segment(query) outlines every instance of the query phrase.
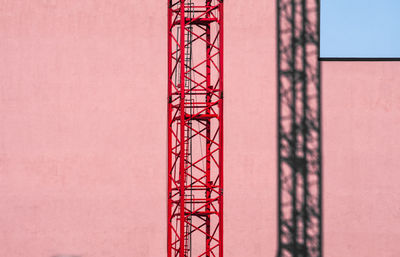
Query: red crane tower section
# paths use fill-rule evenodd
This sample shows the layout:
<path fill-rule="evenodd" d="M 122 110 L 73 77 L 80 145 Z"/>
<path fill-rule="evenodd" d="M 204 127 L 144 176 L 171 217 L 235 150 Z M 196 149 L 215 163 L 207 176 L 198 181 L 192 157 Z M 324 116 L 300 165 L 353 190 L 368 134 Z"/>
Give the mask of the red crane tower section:
<path fill-rule="evenodd" d="M 223 256 L 223 74 L 223 0 L 168 0 L 168 7 L 168 237 L 168 257 L 208 257 Z"/>

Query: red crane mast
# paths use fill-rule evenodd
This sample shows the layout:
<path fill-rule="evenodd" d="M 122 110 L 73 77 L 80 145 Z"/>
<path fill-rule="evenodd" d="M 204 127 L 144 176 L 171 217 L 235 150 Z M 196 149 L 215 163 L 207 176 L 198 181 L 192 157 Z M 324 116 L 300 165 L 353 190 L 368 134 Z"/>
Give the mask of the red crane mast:
<path fill-rule="evenodd" d="M 168 0 L 168 7 L 168 222 L 167 237 L 168 257 L 223 257 L 223 251 L 223 0 Z"/>

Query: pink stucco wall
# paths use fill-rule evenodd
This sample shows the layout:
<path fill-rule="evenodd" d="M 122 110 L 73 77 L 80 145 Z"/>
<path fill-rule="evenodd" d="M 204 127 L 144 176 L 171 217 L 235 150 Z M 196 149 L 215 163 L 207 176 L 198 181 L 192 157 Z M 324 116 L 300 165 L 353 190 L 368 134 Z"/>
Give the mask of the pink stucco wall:
<path fill-rule="evenodd" d="M 86 257 L 119 257 L 123 256 L 152 257 L 165 256 L 166 236 L 166 1 L 112 0 L 0 0 L 0 256 L 15 257 L 48 257 L 58 254 L 74 254 Z M 323 69 L 325 254 L 330 257 L 377 256 L 400 257 L 400 194 L 398 164 L 400 144 L 400 64 L 393 63 L 323 63 Z M 227 1 L 225 9 L 225 62 L 226 66 L 225 79 L 225 254 L 229 257 L 243 257 L 274 256 L 276 245 L 276 134 L 275 1 Z"/>

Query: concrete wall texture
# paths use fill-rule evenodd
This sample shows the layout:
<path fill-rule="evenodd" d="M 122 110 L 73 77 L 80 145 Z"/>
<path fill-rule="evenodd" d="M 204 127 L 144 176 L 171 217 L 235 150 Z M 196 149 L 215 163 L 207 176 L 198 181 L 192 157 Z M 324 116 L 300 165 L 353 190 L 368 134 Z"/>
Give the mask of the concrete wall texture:
<path fill-rule="evenodd" d="M 47 257 L 59 255 L 78 255 L 84 257 L 115 257 L 128 256 L 147 257 L 166 256 L 166 100 L 167 84 L 166 1 L 108 0 L 0 0 L 0 256 L 15 257 Z M 323 116 L 325 256 L 332 257 L 396 257 L 400 256 L 400 197 L 398 156 L 400 152 L 400 66 L 398 62 L 383 63 L 323 62 Z M 227 1 L 225 5 L 225 66 L 225 254 L 229 257 L 244 257 L 274 256 L 276 247 L 276 71 L 275 0 Z"/>

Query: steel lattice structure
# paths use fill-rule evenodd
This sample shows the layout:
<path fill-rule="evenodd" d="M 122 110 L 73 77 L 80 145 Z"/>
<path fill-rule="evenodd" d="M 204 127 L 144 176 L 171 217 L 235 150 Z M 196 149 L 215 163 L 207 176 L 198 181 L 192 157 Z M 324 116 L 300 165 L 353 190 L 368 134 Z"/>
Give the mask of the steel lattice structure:
<path fill-rule="evenodd" d="M 198 257 L 203 256 L 210 257 L 223 257 L 223 75 L 223 0 L 168 0 L 168 7 L 168 237 L 168 257 Z"/>
<path fill-rule="evenodd" d="M 277 58 L 278 66 L 278 193 L 278 257 L 322 257 L 322 195 L 321 130 L 321 90 L 319 52 L 319 0 L 277 0 L 277 34 L 278 54 Z"/>

